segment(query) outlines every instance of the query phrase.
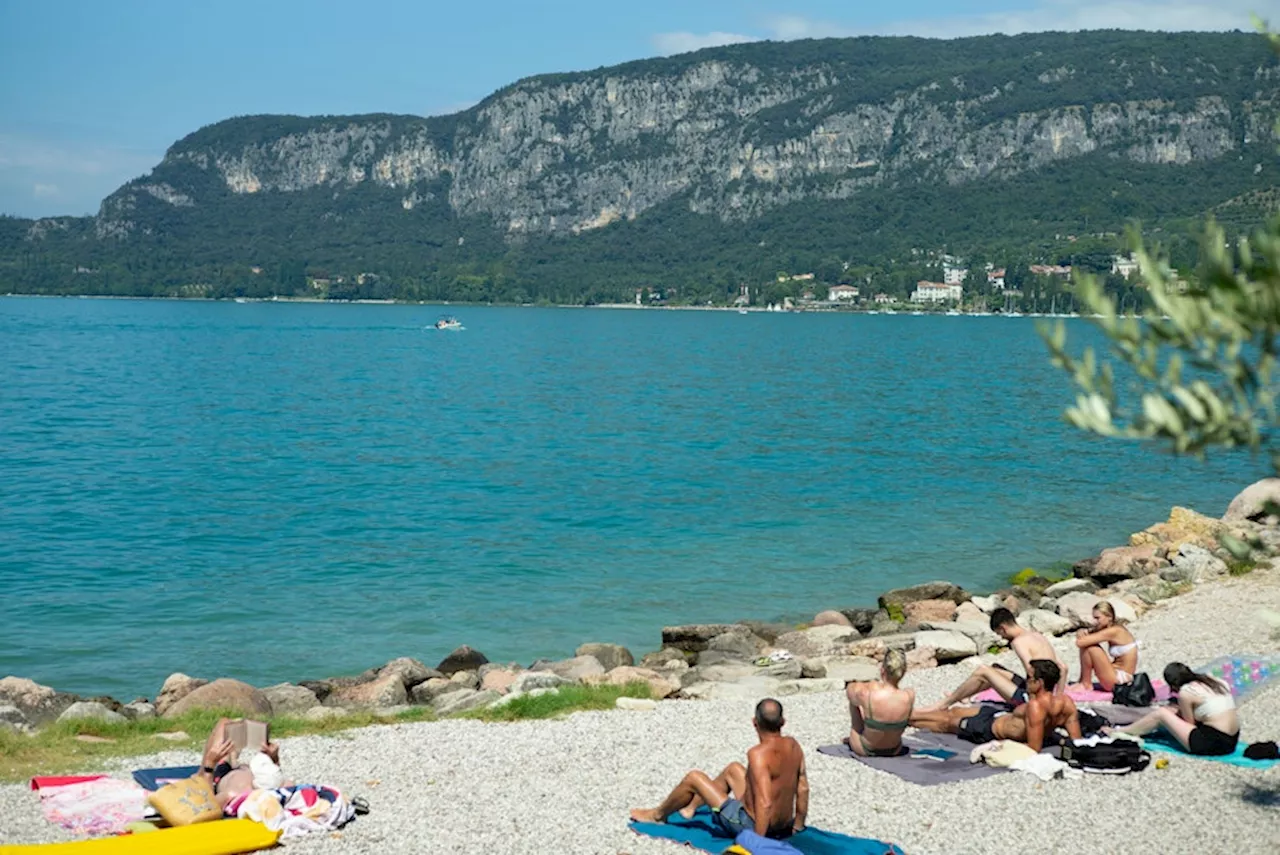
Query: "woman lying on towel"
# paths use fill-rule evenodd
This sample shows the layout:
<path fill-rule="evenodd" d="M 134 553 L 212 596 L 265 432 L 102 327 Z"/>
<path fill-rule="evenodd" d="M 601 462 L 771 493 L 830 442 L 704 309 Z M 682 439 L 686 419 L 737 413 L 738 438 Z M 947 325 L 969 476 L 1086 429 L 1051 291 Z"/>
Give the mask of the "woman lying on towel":
<path fill-rule="evenodd" d="M 914 705 L 915 690 L 899 688 L 899 684 L 906 671 L 906 658 L 902 651 L 895 648 L 887 651 L 881 667 L 881 681 L 854 681 L 846 684 L 846 694 L 849 703 L 851 719 L 851 730 L 847 743 L 853 752 L 862 756 L 894 756 L 903 753 L 902 738 Z"/>
<path fill-rule="evenodd" d="M 1095 677 L 1106 691 L 1113 691 L 1116 684 L 1130 684 L 1137 669 L 1139 643 L 1124 624 L 1116 618 L 1114 609 L 1109 602 L 1102 600 L 1093 607 L 1094 627 L 1090 630 L 1081 630 L 1077 632 L 1076 644 L 1079 649 L 1081 674 L 1078 685 L 1069 687 L 1067 691 L 1092 690 Z"/>
<path fill-rule="evenodd" d="M 262 745 L 256 750 L 247 749 L 242 753 L 236 751 L 235 744 L 227 738 L 226 729 L 231 720 L 223 718 L 216 724 L 207 741 L 202 758 L 200 774 L 208 776 L 214 786 L 218 804 L 225 809 L 229 802 L 255 789 L 274 788 L 284 786 L 292 786 L 292 782 L 284 781 L 279 765 L 279 746 L 271 741 Z"/>
<path fill-rule="evenodd" d="M 1164 669 L 1164 679 L 1177 698 L 1177 707 L 1162 706 L 1137 721 L 1116 730 L 1136 735 L 1145 735 L 1163 727 L 1191 754 L 1206 756 L 1220 756 L 1234 753 L 1238 742 L 1240 725 L 1233 695 L 1225 684 L 1213 677 L 1193 672 L 1185 663 L 1173 662 Z"/>

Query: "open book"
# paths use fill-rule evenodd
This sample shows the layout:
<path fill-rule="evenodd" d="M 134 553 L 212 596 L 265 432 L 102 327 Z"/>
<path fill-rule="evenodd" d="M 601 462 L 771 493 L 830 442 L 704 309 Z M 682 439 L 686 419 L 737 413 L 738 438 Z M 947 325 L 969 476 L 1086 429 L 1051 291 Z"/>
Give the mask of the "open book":
<path fill-rule="evenodd" d="M 234 747 L 234 752 L 237 756 L 247 748 L 255 751 L 261 749 L 269 740 L 269 723 L 248 719 L 236 719 L 228 722 L 225 729 L 226 738 L 232 742 Z"/>

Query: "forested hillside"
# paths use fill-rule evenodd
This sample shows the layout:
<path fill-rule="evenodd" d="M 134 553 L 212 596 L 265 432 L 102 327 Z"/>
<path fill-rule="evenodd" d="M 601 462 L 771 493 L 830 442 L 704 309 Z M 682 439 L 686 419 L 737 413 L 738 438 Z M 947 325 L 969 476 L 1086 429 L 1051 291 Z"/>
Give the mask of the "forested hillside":
<path fill-rule="evenodd" d="M 1180 265 L 1194 262 L 1193 227 L 1208 213 L 1243 231 L 1274 212 L 1280 183 L 1276 153 L 1277 69 L 1265 41 L 1256 35 L 1095 32 L 961 39 L 869 38 L 738 45 L 591 71 L 523 79 L 455 116 L 243 117 L 208 126 L 175 143 L 155 169 L 108 196 L 96 218 L 0 219 L 0 291 L 209 296 L 264 295 L 561 302 L 628 300 L 642 287 L 682 302 L 732 299 L 746 283 L 766 300 L 825 283 L 852 281 L 899 294 L 933 271 L 943 251 L 1004 266 L 1063 262 L 1103 269 L 1126 224 L 1137 220 L 1164 240 Z M 778 273 L 811 273 L 808 286 L 776 282 Z"/>

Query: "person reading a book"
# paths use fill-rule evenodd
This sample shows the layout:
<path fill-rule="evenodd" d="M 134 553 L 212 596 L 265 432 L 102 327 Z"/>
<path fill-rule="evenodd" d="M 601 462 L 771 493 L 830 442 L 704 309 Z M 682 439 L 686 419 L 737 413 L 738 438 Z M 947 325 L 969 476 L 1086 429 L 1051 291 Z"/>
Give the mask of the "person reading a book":
<path fill-rule="evenodd" d="M 279 766 L 279 746 L 269 740 L 269 731 L 267 723 L 250 720 L 221 718 L 216 724 L 206 742 L 201 761 L 200 774 L 208 777 L 213 785 L 219 805 L 225 807 L 231 800 L 254 789 L 288 786 L 291 782 L 284 781 Z"/>

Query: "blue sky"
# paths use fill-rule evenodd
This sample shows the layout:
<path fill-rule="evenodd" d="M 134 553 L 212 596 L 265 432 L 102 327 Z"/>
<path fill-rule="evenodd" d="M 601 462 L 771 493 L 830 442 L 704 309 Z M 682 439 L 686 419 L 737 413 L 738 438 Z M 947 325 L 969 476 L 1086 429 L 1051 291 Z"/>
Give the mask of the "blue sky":
<path fill-rule="evenodd" d="M 0 0 L 0 213 L 33 216 L 94 213 L 101 199 L 125 181 L 149 171 L 172 142 L 204 125 L 232 116 L 259 113 L 328 114 L 387 112 L 436 115 L 467 107 L 498 87 L 532 74 L 588 68 L 739 41 L 879 34 L 910 34 L 944 38 L 985 33 L 1118 27 L 1200 30 L 1248 28 L 1250 11 L 1280 22 L 1280 0 L 900 0 L 896 3 L 826 0 L 650 0 L 638 3 L 490 0 L 486 2 L 273 0 L 191 3 L 175 0 Z"/>

